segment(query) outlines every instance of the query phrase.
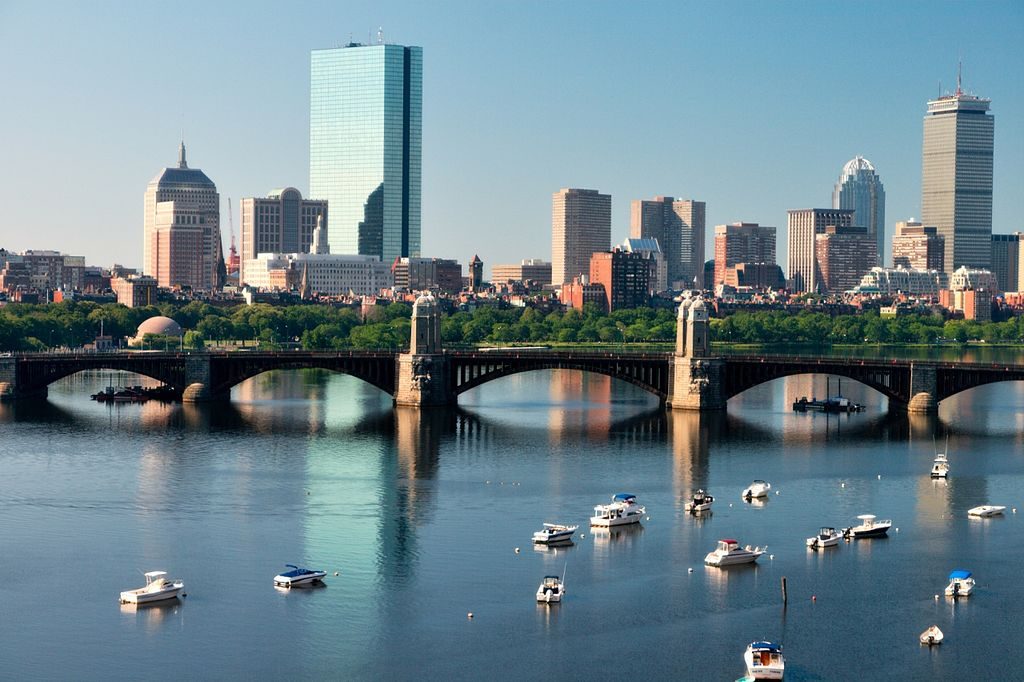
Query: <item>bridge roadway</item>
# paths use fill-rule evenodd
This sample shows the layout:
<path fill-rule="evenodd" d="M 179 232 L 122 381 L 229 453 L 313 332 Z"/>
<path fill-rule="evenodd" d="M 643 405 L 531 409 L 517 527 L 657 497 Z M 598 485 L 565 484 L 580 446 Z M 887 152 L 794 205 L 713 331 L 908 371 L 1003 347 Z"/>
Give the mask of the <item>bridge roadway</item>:
<path fill-rule="evenodd" d="M 251 377 L 273 369 L 318 368 L 353 375 L 396 397 L 399 390 L 399 353 L 394 351 L 316 351 L 180 352 L 126 351 L 116 352 L 18 354 L 0 358 L 0 398 L 45 397 L 49 383 L 83 370 L 122 370 L 148 376 L 185 392 L 187 401 L 228 397 L 231 387 Z M 815 373 L 846 377 L 871 387 L 888 397 L 893 408 L 905 409 L 918 394 L 930 395 L 930 410 L 942 400 L 961 391 L 992 382 L 1024 380 L 1024 364 L 959 363 L 909 360 L 886 360 L 814 356 L 758 355 L 730 355 L 702 358 L 723 402 L 758 384 L 792 375 Z M 459 394 L 489 381 L 521 372 L 551 369 L 572 369 L 602 374 L 634 384 L 658 396 L 663 401 L 670 401 L 673 394 L 673 363 L 679 360 L 677 354 L 509 348 L 471 351 L 447 350 L 439 355 L 442 375 L 431 375 L 430 381 L 441 381 L 452 404 Z"/>

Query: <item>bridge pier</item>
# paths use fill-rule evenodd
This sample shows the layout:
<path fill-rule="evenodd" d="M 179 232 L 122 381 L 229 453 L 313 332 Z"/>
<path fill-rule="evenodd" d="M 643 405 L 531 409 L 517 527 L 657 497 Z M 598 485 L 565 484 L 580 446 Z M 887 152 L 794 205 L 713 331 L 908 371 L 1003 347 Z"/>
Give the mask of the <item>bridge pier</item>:
<path fill-rule="evenodd" d="M 48 388 L 44 386 L 28 390 L 20 385 L 18 374 L 18 363 L 16 357 L 0 358 L 0 402 L 28 399 L 46 399 L 48 395 Z"/>
<path fill-rule="evenodd" d="M 456 402 L 450 381 L 449 360 L 443 353 L 441 343 L 440 311 L 433 296 L 423 295 L 416 299 L 412 313 L 410 351 L 399 355 L 397 361 L 395 405 L 413 407 L 433 407 L 450 405 Z"/>
<path fill-rule="evenodd" d="M 709 317 L 704 301 L 700 297 L 693 299 L 686 298 L 680 304 L 677 315 L 677 332 L 675 353 L 670 359 L 669 387 L 667 405 L 673 409 L 704 411 L 711 410 L 725 410 L 727 401 L 722 390 L 725 377 L 725 362 L 721 359 L 708 357 L 710 348 L 709 337 Z"/>
<path fill-rule="evenodd" d="M 936 397 L 938 391 L 937 372 L 937 366 L 930 364 L 912 363 L 910 374 L 910 400 L 906 407 L 907 412 L 913 414 L 923 414 L 934 415 L 938 413 Z"/>
<path fill-rule="evenodd" d="M 192 403 L 209 402 L 229 399 L 230 392 L 225 392 L 217 394 L 212 392 L 211 371 L 211 357 L 207 354 L 196 354 L 187 356 L 185 363 L 185 387 L 182 394 L 182 403 Z"/>

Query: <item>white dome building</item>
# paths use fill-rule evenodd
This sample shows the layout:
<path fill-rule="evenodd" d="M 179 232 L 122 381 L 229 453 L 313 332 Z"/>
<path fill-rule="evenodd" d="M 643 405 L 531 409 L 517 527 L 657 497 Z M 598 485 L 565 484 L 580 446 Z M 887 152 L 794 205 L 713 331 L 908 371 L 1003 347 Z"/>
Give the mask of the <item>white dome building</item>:
<path fill-rule="evenodd" d="M 154 316 L 143 321 L 138 328 L 135 337 L 129 339 L 129 344 L 134 345 L 142 343 L 146 335 L 149 334 L 172 337 L 182 337 L 183 331 L 179 324 L 171 318 L 164 316 Z"/>

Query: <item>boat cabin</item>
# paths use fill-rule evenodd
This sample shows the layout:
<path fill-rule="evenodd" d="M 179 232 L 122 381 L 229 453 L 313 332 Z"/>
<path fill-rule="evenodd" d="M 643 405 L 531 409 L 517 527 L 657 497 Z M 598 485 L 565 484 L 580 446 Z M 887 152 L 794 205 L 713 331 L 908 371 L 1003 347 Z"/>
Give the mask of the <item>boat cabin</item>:
<path fill-rule="evenodd" d="M 561 586 L 561 580 L 559 576 L 545 576 L 543 579 L 541 589 L 546 590 L 550 589 L 555 593 L 557 593 Z"/>
<path fill-rule="evenodd" d="M 730 552 L 735 551 L 739 549 L 738 541 L 734 539 L 720 539 L 716 551 L 723 552 Z"/>

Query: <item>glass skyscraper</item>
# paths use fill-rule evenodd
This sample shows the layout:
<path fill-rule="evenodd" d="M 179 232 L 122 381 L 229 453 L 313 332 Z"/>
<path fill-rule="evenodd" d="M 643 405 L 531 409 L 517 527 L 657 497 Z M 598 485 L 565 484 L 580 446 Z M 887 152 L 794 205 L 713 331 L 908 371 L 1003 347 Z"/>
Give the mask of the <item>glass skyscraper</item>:
<path fill-rule="evenodd" d="M 837 209 L 854 209 L 853 225 L 867 228 L 869 234 L 875 238 L 877 249 L 877 265 L 882 265 L 885 243 L 885 192 L 879 177 L 870 161 L 859 155 L 844 165 L 841 175 L 834 189 L 832 208 Z"/>
<path fill-rule="evenodd" d="M 311 54 L 310 150 L 310 194 L 313 199 L 327 199 L 329 209 L 328 240 L 334 253 L 376 255 L 389 262 L 398 257 L 420 257 L 422 86 L 422 48 L 388 44 L 366 45 L 351 43 L 345 47 L 315 50 Z"/>
<path fill-rule="evenodd" d="M 928 112 L 924 120 L 922 171 L 922 224 L 935 227 L 945 241 L 944 268 L 949 274 L 961 266 L 972 268 L 989 268 L 991 260 L 994 118 L 989 112 L 990 100 L 967 94 L 961 90 L 958 76 L 957 92 L 928 102 Z"/>

